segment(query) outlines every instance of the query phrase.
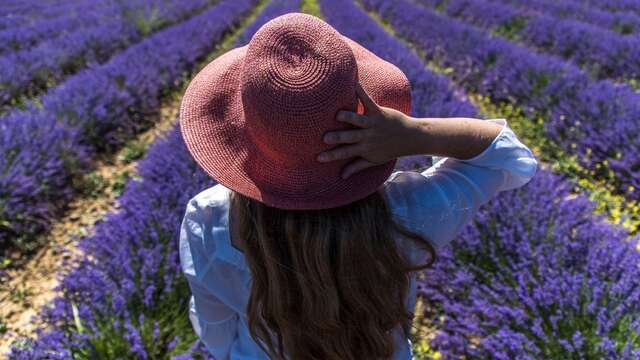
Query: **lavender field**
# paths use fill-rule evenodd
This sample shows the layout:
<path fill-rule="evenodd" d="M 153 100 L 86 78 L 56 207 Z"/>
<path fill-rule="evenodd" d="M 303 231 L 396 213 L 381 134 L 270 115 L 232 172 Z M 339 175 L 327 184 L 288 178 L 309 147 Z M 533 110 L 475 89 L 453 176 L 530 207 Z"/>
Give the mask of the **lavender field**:
<path fill-rule="evenodd" d="M 208 62 L 232 48 L 247 43 L 264 22 L 291 11 L 312 13 L 403 71 L 412 84 L 412 115 L 422 117 L 471 116 L 481 118 L 504 118 L 541 161 L 537 175 L 523 188 L 504 192 L 483 207 L 459 237 L 441 251 L 435 265 L 419 274 L 418 297 L 412 340 L 415 359 L 640 359 L 640 2 L 633 0 L 418 0 L 76 0 L 6 0 L 0 3 L 0 309 L 0 359 L 213 359 L 194 332 L 187 313 L 190 290 L 179 265 L 178 235 L 187 200 L 215 183 L 192 161 L 177 126 L 179 99 L 192 76 Z M 397 168 L 418 171 L 433 163 L 429 155 L 399 159 Z"/>

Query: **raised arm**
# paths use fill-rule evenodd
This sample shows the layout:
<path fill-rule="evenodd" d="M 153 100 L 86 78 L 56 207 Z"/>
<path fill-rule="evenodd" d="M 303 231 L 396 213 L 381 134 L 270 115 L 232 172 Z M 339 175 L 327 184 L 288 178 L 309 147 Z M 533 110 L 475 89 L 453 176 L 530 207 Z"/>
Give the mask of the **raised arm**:
<path fill-rule="evenodd" d="M 533 177 L 537 169 L 537 162 L 530 149 L 520 142 L 513 131 L 509 128 L 505 119 L 483 120 L 501 127 L 501 131 L 482 152 L 469 159 L 457 159 L 453 157 L 444 157 L 433 166 L 421 172 L 407 171 L 397 171 L 390 176 L 383 188 L 394 219 L 405 227 L 430 240 L 434 246 L 439 247 L 454 239 L 462 228 L 469 223 L 480 207 L 501 191 L 513 189 L 524 185 Z"/>
<path fill-rule="evenodd" d="M 357 126 L 352 130 L 333 131 L 325 134 L 324 141 L 328 144 L 340 145 L 318 155 L 318 161 L 331 161 L 352 158 L 356 158 L 343 169 L 343 177 L 347 177 L 360 170 L 387 162 L 392 159 L 404 156 L 425 154 L 462 159 L 472 158 L 486 149 L 503 127 L 498 124 L 472 118 L 455 117 L 451 118 L 414 118 L 394 109 L 378 106 L 358 84 L 357 93 L 365 108 L 363 115 L 348 111 L 340 111 L 335 119 Z"/>
<path fill-rule="evenodd" d="M 503 126 L 493 122 L 472 118 L 457 117 L 449 118 L 419 118 L 409 117 L 407 140 L 404 146 L 409 155 L 428 154 L 443 157 L 451 157 L 462 160 L 470 159 L 478 155 L 487 148 L 500 132 Z"/>

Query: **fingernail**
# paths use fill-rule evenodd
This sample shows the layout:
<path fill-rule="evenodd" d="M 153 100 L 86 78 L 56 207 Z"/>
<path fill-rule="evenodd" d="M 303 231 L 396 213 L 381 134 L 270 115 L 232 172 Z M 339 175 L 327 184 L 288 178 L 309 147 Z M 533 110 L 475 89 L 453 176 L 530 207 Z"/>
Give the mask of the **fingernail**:
<path fill-rule="evenodd" d="M 329 134 L 330 135 L 325 135 L 324 140 L 325 143 L 330 144 L 333 140 L 333 136 Z"/>
<path fill-rule="evenodd" d="M 326 160 L 326 156 L 325 154 L 322 154 L 318 155 L 317 159 L 318 161 L 322 161 Z"/>

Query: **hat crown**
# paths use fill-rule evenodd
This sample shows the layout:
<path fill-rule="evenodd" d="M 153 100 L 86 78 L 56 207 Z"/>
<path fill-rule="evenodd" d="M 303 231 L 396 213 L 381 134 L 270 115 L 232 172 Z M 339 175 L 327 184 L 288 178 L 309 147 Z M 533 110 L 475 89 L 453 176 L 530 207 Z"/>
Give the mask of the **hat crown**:
<path fill-rule="evenodd" d="M 300 13 L 290 13 L 267 22 L 254 35 L 249 43 L 243 66 L 240 84 L 243 108 L 246 117 L 248 134 L 261 152 L 267 157 L 285 167 L 298 168 L 315 161 L 316 154 L 326 149 L 327 145 L 322 142 L 322 135 L 330 129 L 346 128 L 348 124 L 335 121 L 335 115 L 339 109 L 356 109 L 355 85 L 358 77 L 356 60 L 350 47 L 338 32 L 325 22 L 313 16 Z"/>

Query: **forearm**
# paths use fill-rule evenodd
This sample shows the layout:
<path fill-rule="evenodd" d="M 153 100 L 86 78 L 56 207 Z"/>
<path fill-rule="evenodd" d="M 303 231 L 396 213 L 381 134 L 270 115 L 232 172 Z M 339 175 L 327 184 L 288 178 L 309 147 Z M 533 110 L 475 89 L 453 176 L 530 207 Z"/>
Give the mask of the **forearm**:
<path fill-rule="evenodd" d="M 454 117 L 452 118 L 411 118 L 410 133 L 407 143 L 407 152 L 411 155 L 423 154 L 454 158 L 463 160 L 472 158 L 481 153 L 488 147 L 501 131 L 502 125 L 474 118 Z"/>

